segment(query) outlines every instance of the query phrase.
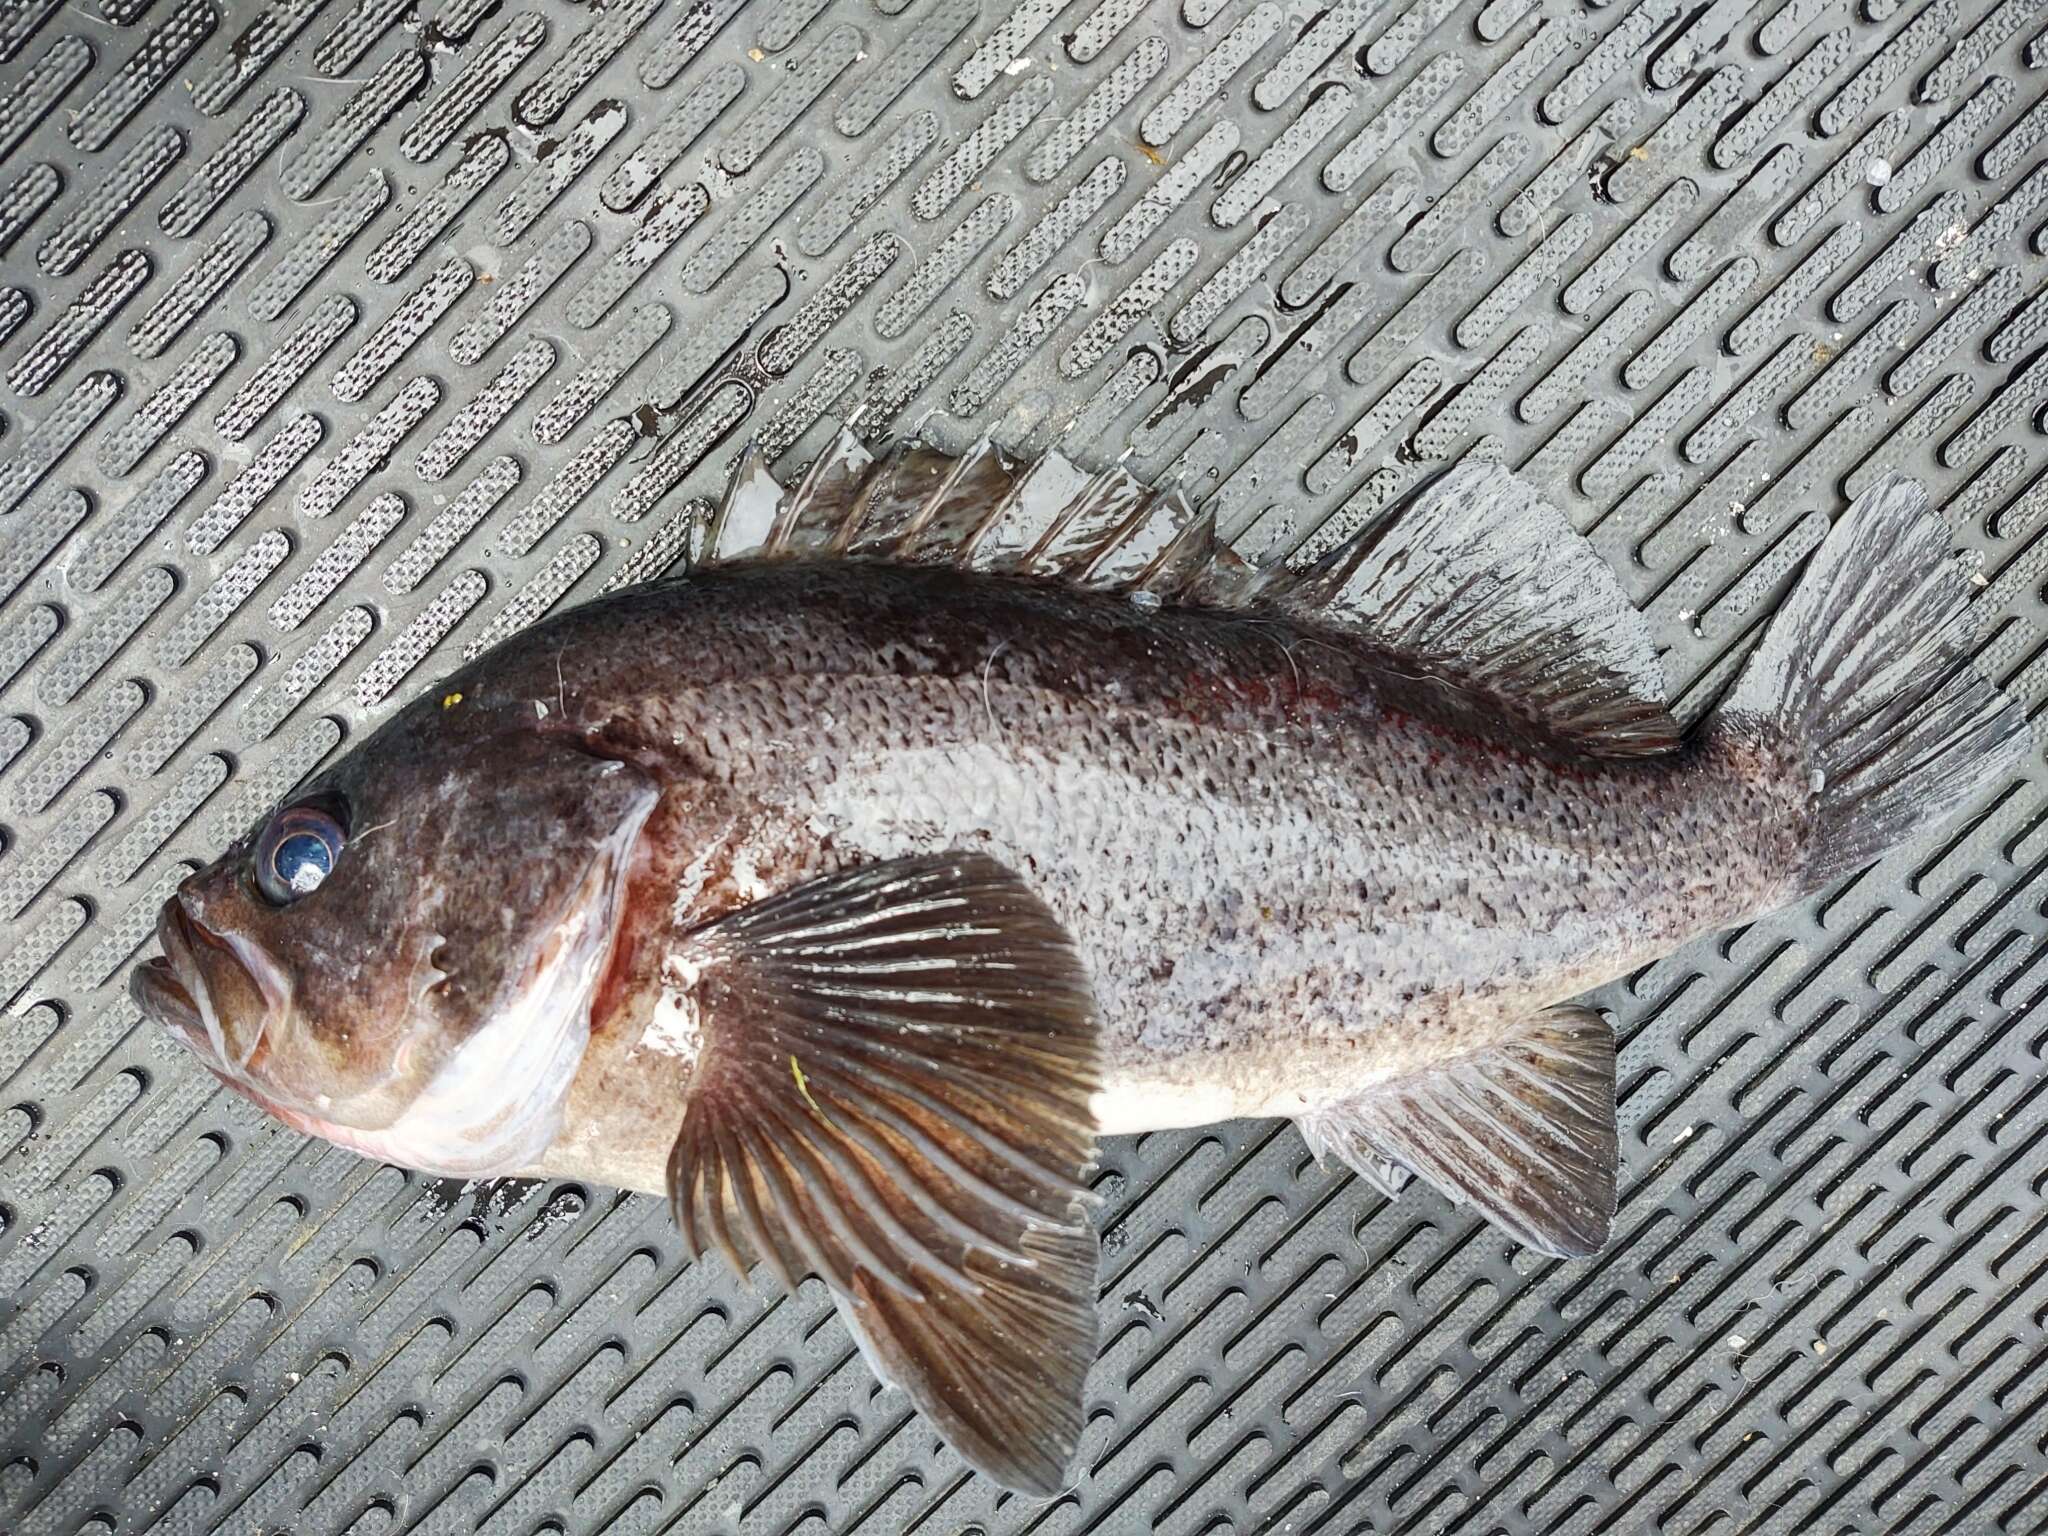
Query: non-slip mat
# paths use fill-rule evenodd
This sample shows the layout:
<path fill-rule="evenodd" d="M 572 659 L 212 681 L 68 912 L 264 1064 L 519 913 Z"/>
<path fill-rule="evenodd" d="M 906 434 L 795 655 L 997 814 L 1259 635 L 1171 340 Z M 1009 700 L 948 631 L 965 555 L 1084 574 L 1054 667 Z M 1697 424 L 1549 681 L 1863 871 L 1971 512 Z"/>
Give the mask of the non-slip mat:
<path fill-rule="evenodd" d="M 1389 1206 L 1271 1123 L 1112 1141 L 1104 1156 L 1105 1336 L 1077 1488 L 1050 1507 L 997 1496 L 869 1376 L 815 1284 L 791 1302 L 681 1259 L 658 1203 L 562 1186 L 462 1187 L 400 1174 L 272 1128 L 135 1021 L 122 981 L 165 890 L 287 785 L 465 652 L 548 609 L 673 562 L 747 438 L 794 474 L 844 417 L 868 434 L 998 439 L 1182 482 L 1250 552 L 1281 553 L 1350 524 L 1426 465 L 1477 453 L 1510 461 L 1569 507 L 1656 621 L 1683 713 L 1695 715 L 1844 499 L 1889 467 L 1923 479 L 1983 568 L 1984 666 L 2031 707 L 2048 691 L 2041 584 L 2048 571 L 2048 6 L 2039 0 L 1254 3 L 1250 0 L 610 0 L 3 0 L 0 7 L 0 898 L 0 1459 L 0 1528 L 10 1533 L 280 1531 L 2030 1532 L 2048 1528 L 2048 1148 L 2042 1137 L 2048 802 L 2040 769 L 1827 899 L 1682 954 L 1600 995 L 1622 1033 L 1624 1193 L 1612 1249 L 1595 1263 L 1535 1262 L 1424 1192 Z"/>

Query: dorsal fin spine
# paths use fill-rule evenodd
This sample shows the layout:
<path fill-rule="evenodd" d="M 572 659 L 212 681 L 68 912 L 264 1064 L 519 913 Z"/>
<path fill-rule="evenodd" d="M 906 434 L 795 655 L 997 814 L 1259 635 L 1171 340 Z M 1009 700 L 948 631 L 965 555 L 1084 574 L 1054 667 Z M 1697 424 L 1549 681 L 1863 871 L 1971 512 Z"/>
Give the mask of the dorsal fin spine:
<path fill-rule="evenodd" d="M 932 494 L 914 532 L 898 543 L 898 558 L 917 564 L 967 563 L 976 542 L 995 514 L 1015 477 L 1014 464 L 991 439 L 982 438 L 956 459 L 951 469 Z M 993 475 L 1002 481 L 998 493 L 987 498 L 987 504 L 963 517 L 953 515 L 953 507 L 971 501 L 970 482 L 978 475 Z"/>
<path fill-rule="evenodd" d="M 1117 465 L 1089 477 L 1064 515 L 1055 521 L 1026 557 L 1025 568 L 1034 574 L 1053 577 L 1072 571 L 1083 581 L 1102 547 L 1127 536 L 1153 494 Z M 1085 562 L 1075 571 L 1075 560 Z"/>
<path fill-rule="evenodd" d="M 875 457 L 857 437 L 842 425 L 829 447 L 813 461 L 796 487 L 786 495 L 778 521 L 782 534 L 777 547 L 786 552 L 823 556 L 844 543 L 846 523 L 859 491 L 876 465 Z"/>

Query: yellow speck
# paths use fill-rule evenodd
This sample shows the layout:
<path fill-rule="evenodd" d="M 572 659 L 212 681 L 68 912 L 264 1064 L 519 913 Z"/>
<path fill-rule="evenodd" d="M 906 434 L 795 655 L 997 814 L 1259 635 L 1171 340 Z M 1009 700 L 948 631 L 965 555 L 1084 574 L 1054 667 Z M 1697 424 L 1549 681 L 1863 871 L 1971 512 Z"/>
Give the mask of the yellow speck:
<path fill-rule="evenodd" d="M 1629 151 L 1631 158 L 1641 161 L 1647 161 L 1650 157 L 1650 153 L 1646 145 L 1638 145 Z"/>
<path fill-rule="evenodd" d="M 458 691 L 445 695 L 441 703 L 444 709 L 451 709 L 463 701 L 464 695 Z"/>
<path fill-rule="evenodd" d="M 1165 158 L 1149 145 L 1141 141 L 1136 145 L 1140 152 L 1155 165 L 1162 166 L 1166 163 Z"/>
<path fill-rule="evenodd" d="M 821 1119 L 826 1118 L 811 1093 L 797 1057 L 792 1052 L 790 1059 L 793 1078 L 804 1100 Z"/>
<path fill-rule="evenodd" d="M 765 60 L 766 54 L 759 47 L 752 47 L 747 50 L 748 57 L 754 62 L 759 63 Z"/>
<path fill-rule="evenodd" d="M 1824 363 L 1830 360 L 1834 355 L 1834 348 L 1826 342 L 1816 342 L 1813 347 L 1813 351 L 1816 361 Z"/>

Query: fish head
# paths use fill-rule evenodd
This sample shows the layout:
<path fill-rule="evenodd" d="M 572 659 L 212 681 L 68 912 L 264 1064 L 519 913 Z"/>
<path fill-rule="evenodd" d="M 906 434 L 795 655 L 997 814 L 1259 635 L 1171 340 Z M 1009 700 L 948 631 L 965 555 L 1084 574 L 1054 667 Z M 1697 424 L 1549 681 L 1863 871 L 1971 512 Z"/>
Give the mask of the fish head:
<path fill-rule="evenodd" d="M 133 998 L 228 1085 L 299 1129 L 427 1171 L 482 1177 L 528 1165 L 548 1144 L 588 1036 L 590 1003 L 613 947 L 636 841 L 659 793 L 652 778 L 631 764 L 591 754 L 577 741 L 478 710 L 461 722 L 441 717 L 438 703 L 402 713 L 331 768 L 279 803 L 215 862 L 186 879 L 163 907 L 156 930 L 162 952 L 133 973 Z"/>

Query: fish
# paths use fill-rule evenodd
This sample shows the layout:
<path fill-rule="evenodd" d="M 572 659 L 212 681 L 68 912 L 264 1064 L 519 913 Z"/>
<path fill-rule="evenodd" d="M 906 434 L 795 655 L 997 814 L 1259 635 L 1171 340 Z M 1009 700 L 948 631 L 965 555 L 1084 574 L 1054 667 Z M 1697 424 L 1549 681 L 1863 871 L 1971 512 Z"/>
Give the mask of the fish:
<path fill-rule="evenodd" d="M 686 575 L 623 588 L 540 620 L 432 685 L 300 786 L 167 901 L 132 996 L 223 1082 L 301 1132 L 434 1175 L 579 1179 L 668 1198 L 685 1248 L 787 1291 L 816 1275 L 878 1379 L 901 1388 L 966 1462 L 1009 1489 L 1051 1497 L 1071 1481 L 1098 1332 L 1094 1174 L 1100 1137 L 1251 1117 L 1291 1118 L 1312 1152 L 1392 1199 L 1419 1180 L 1535 1254 L 1566 1260 L 1599 1252 L 1617 1217 L 1616 1039 L 1585 994 L 1700 937 L 1789 905 L 1855 872 L 1997 786 L 2032 750 L 2025 715 L 1973 666 L 1972 575 L 1917 486 L 1886 476 L 1841 511 L 1718 703 L 1681 730 L 1647 623 L 1564 509 L 1501 465 L 1458 463 L 1288 561 L 1245 560 L 1183 496 L 1051 456 L 1022 464 L 986 441 L 956 455 L 912 439 L 877 454 L 846 429 L 792 487 L 747 452 Z"/>

